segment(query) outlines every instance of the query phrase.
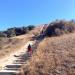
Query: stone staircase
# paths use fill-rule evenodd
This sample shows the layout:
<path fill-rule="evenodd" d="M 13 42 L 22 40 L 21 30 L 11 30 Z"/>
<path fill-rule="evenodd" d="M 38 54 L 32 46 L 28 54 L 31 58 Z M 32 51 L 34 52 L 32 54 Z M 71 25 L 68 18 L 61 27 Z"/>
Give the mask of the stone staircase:
<path fill-rule="evenodd" d="M 29 57 L 30 58 L 27 53 L 23 50 L 24 51 L 21 51 L 19 55 L 15 55 L 17 54 L 13 55 L 14 58 L 16 58 L 12 60 L 12 63 L 8 64 L 7 64 L 3 67 L 2 68 L 0 71 L 0 75 L 14 75 L 18 74 L 20 69 L 22 65 L 26 64 L 26 59 L 27 61 Z M 33 45 L 35 43 L 29 42 Z M 29 43 L 28 42 L 28 44 L 29 44 Z M 27 45 L 26 46 L 27 48 Z"/>

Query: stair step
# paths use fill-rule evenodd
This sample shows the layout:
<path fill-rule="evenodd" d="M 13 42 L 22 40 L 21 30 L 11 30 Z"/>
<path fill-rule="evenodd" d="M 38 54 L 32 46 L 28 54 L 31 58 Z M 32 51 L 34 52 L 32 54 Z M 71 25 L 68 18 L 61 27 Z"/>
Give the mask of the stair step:
<path fill-rule="evenodd" d="M 17 75 L 15 74 L 20 72 L 19 71 L 11 70 L 0 70 L 0 75 Z"/>
<path fill-rule="evenodd" d="M 5 70 L 16 70 L 14 71 L 21 69 L 19 68 L 5 68 Z"/>
<path fill-rule="evenodd" d="M 18 60 L 15 60 L 15 62 L 25 62 L 25 60 L 20 59 L 16 59 Z"/>
<path fill-rule="evenodd" d="M 25 62 L 15 62 L 12 64 L 22 64 L 22 65 L 27 63 Z"/>
<path fill-rule="evenodd" d="M 10 64 L 4 67 L 11 68 L 20 68 L 22 64 Z"/>

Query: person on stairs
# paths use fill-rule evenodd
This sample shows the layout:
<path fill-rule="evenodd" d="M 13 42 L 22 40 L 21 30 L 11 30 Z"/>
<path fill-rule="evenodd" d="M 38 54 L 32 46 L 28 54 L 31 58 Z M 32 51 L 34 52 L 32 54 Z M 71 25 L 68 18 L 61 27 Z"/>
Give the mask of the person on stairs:
<path fill-rule="evenodd" d="M 28 55 L 31 56 L 32 52 L 32 48 L 30 44 L 28 46 Z"/>

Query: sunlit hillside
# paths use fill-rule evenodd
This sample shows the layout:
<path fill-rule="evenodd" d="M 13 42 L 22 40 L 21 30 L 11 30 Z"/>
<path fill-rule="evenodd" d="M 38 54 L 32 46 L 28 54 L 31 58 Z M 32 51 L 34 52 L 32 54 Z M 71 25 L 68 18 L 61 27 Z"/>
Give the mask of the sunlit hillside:
<path fill-rule="evenodd" d="M 45 32 L 44 39 L 42 39 L 37 47 L 37 48 L 34 52 L 30 60 L 27 61 L 27 65 L 26 63 L 24 67 L 23 65 L 21 71 L 20 75 L 75 75 L 75 31 L 74 33 L 75 29 L 74 27 L 75 23 L 73 22 L 74 23 L 70 22 L 68 22 L 62 21 L 64 22 L 59 21 L 57 22 L 53 22 L 51 27 L 51 24 L 50 24 Z M 54 30 L 58 29 L 58 31 L 57 32 Z"/>
<path fill-rule="evenodd" d="M 25 75 L 74 75 L 75 73 L 75 33 L 67 35 L 65 35 L 58 37 L 46 38 L 42 41 L 41 42 L 37 48 L 35 53 L 33 53 L 32 57 L 27 63 L 27 65 L 23 66 L 23 70 Z"/>
<path fill-rule="evenodd" d="M 37 27 L 35 28 L 26 34 L 21 35 L 8 38 L 6 37 L 0 37 L 0 58 L 7 56 L 9 54 L 11 54 L 11 52 L 14 52 L 18 50 L 24 46 L 29 40 L 32 40 L 35 35 L 37 36 L 38 35 L 40 31 L 39 32 L 40 28 L 41 27 Z"/>

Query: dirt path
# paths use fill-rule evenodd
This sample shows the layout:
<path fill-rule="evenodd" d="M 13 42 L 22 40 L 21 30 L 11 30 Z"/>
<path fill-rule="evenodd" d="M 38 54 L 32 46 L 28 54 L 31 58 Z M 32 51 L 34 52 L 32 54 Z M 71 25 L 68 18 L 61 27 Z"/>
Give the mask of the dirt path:
<path fill-rule="evenodd" d="M 26 54 L 27 48 L 27 47 L 30 43 L 32 45 L 36 42 L 34 41 L 29 41 L 29 43 L 28 41 L 26 45 L 25 43 L 25 46 L 20 49 L 21 50 L 16 51 L 8 56 L 1 60 L 0 61 L 0 75 L 13 75 L 12 72 L 14 72 L 19 71 L 17 69 L 21 67 L 21 64 L 22 66 L 25 61 L 26 60 L 21 60 L 24 58 L 22 56 Z M 20 63 L 20 61 L 21 61 L 21 62 Z M 16 62 L 16 63 L 15 64 L 15 62 Z"/>

